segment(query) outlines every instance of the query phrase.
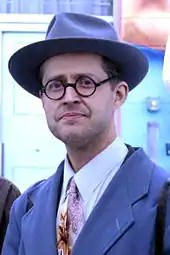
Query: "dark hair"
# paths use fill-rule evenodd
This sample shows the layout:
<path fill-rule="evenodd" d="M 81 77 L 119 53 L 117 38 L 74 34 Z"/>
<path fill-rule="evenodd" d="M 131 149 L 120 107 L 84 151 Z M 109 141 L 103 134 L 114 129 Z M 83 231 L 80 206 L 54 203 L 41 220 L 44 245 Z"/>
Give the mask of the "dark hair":
<path fill-rule="evenodd" d="M 116 75 L 112 80 L 113 85 L 115 85 L 122 81 L 121 76 L 121 69 L 119 65 L 113 62 L 109 59 L 105 57 L 102 57 L 102 66 L 104 70 L 108 75 L 110 77 L 116 74 Z"/>

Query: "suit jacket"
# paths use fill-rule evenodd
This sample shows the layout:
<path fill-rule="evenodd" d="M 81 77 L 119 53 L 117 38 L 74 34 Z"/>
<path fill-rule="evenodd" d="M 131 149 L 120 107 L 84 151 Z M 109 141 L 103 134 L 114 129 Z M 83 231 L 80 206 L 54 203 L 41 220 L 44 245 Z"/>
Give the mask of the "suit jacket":
<path fill-rule="evenodd" d="M 20 192 L 16 186 L 8 180 L 1 177 L 0 178 L 0 254 L 1 252 L 1 251 L 5 235 L 7 227 L 9 220 L 9 216 L 11 207 L 14 201 L 20 194 Z"/>
<path fill-rule="evenodd" d="M 85 224 L 73 248 L 72 255 L 133 255 L 150 255 L 154 254 L 154 227 L 158 196 L 163 185 L 168 177 L 168 172 L 157 166 L 148 158 L 142 149 L 139 149 L 131 155 L 121 167 L 110 183 L 103 195 L 92 212 Z M 15 202 L 11 212 L 11 219 L 8 228 L 4 244 L 2 255 L 58 255 L 56 247 L 56 218 L 59 202 L 63 177 L 63 164 L 62 162 L 56 173 L 47 180 L 37 183 L 28 190 Z M 167 219 L 167 224 L 165 238 L 165 248 L 164 255 L 170 255 L 170 219 Z M 27 212 L 28 201 L 32 201 L 33 205 Z"/>

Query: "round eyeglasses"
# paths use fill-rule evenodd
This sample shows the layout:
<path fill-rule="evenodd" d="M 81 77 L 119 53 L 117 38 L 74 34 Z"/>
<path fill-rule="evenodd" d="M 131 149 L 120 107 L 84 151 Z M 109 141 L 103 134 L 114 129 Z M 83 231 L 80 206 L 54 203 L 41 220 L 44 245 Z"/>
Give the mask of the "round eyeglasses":
<path fill-rule="evenodd" d="M 98 83 L 97 83 L 91 78 L 87 76 L 83 76 L 78 78 L 75 83 L 65 83 L 62 81 L 55 79 L 53 79 L 47 82 L 45 86 L 42 87 L 40 91 L 46 95 L 49 99 L 54 100 L 60 100 L 65 95 L 66 91 L 67 88 L 70 87 L 74 88 L 77 93 L 78 94 L 83 97 L 88 97 L 94 94 L 96 90 L 96 88 L 100 86 L 117 76 L 117 74 L 111 76 L 106 79 L 103 80 Z"/>

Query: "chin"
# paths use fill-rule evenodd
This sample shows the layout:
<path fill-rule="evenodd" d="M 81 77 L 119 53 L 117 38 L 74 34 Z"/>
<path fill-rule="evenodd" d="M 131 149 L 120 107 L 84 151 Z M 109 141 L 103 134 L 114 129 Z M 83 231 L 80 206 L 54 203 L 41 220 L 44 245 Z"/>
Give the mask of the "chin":
<path fill-rule="evenodd" d="M 73 146 L 80 147 L 84 145 L 82 144 L 86 144 L 87 139 L 84 133 L 85 132 L 69 132 L 67 133 L 63 133 L 58 136 L 58 140 L 59 139 L 67 146 Z"/>
<path fill-rule="evenodd" d="M 83 128 L 79 125 L 80 126 L 76 125 L 57 125 L 53 124 L 55 125 L 49 125 L 49 128 L 52 134 L 58 139 L 64 142 L 65 143 L 64 141 L 68 139 L 70 139 L 70 137 L 76 138 L 77 137 L 81 137 L 84 132 Z"/>

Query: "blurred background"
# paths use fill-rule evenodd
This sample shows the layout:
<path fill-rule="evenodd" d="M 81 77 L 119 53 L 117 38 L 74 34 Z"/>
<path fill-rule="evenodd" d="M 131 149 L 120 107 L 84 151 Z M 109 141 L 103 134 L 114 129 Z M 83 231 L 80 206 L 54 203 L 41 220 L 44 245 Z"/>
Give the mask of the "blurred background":
<path fill-rule="evenodd" d="M 127 101 L 116 115 L 116 121 L 118 134 L 123 138 L 125 142 L 137 147 L 143 147 L 146 152 L 153 161 L 170 171 L 170 105 L 169 78 L 170 74 L 169 69 L 170 66 L 167 40 L 170 32 L 170 1 L 166 0 L 84 0 L 1 0 L 0 5 L 0 119 L 0 167 L 1 175 L 11 180 L 23 191 L 36 181 L 47 177 L 54 173 L 58 165 L 65 155 L 65 148 L 63 144 L 52 136 L 48 130 L 44 114 L 39 100 L 28 94 L 14 82 L 8 71 L 8 61 L 11 55 L 18 49 L 30 43 L 44 39 L 48 24 L 51 19 L 53 14 L 67 11 L 89 13 L 102 18 L 114 25 L 121 40 L 132 44 L 143 52 L 149 60 L 150 69 L 145 79 L 135 90 L 130 93 Z"/>

